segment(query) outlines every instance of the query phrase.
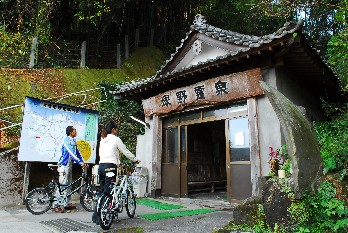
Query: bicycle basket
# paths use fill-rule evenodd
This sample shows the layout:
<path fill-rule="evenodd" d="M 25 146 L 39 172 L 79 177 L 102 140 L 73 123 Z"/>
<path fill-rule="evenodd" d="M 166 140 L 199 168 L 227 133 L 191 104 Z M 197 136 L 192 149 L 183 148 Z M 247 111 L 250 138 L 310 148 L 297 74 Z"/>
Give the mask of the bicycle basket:
<path fill-rule="evenodd" d="M 122 175 L 130 175 L 134 172 L 135 166 L 134 164 L 126 163 L 122 164 L 121 165 L 119 168 L 119 174 Z"/>

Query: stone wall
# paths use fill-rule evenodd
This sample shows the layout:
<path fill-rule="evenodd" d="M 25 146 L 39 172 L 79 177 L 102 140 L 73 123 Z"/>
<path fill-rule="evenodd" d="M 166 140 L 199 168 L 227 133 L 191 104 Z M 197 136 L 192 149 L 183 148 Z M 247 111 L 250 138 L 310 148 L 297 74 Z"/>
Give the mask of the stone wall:
<path fill-rule="evenodd" d="M 265 82 L 261 82 L 260 84 L 274 109 L 280 122 L 282 131 L 285 139 L 289 156 L 292 172 L 291 176 L 294 181 L 294 191 L 297 198 L 301 198 L 303 192 L 308 191 L 315 190 L 317 181 L 323 174 L 323 166 L 317 140 L 313 130 L 311 124 L 301 110 L 281 93 L 274 88 L 267 85 Z"/>
<path fill-rule="evenodd" d="M 18 162 L 17 159 L 18 150 L 14 150 L 5 154 L 1 152 L 0 163 L 0 208 L 8 206 L 12 206 L 22 204 L 22 196 L 24 176 L 24 162 Z"/>

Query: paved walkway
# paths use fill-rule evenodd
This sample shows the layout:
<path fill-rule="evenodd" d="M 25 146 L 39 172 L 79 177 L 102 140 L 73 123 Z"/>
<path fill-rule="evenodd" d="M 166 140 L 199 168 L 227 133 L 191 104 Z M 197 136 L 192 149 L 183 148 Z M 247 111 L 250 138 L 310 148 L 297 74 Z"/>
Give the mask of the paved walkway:
<path fill-rule="evenodd" d="M 76 211 L 68 213 L 54 213 L 50 211 L 41 215 L 33 215 L 26 210 L 25 206 L 17 206 L 0 210 L 0 232 L 9 233 L 15 232 L 38 233 L 95 232 L 118 232 L 124 230 L 123 232 L 136 232 L 131 230 L 136 227 L 140 227 L 146 232 L 154 232 L 158 233 L 167 232 L 179 232 L 183 233 L 186 232 L 191 233 L 212 232 L 221 228 L 229 223 L 233 216 L 232 205 L 221 199 L 203 199 L 181 198 L 158 198 L 154 200 L 173 204 L 177 204 L 185 206 L 185 210 L 204 208 L 218 210 L 209 214 L 189 216 L 153 221 L 146 220 L 138 217 L 138 215 L 155 213 L 168 212 L 168 211 L 155 209 L 141 205 L 137 205 L 136 215 L 133 219 L 128 218 L 125 210 L 119 215 L 119 219 L 115 221 L 109 231 L 103 231 L 101 227 L 92 223 L 91 219 L 92 213 L 86 212 L 78 203 Z"/>

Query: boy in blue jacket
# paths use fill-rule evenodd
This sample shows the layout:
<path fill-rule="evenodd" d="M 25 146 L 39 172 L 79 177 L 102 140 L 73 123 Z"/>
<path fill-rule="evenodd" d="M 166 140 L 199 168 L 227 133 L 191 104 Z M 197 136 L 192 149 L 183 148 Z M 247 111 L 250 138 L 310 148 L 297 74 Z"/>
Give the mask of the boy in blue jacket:
<path fill-rule="evenodd" d="M 67 126 L 66 131 L 67 136 L 64 140 L 62 147 L 62 154 L 57 165 L 61 165 L 58 169 L 59 175 L 59 183 L 65 185 L 72 181 L 72 164 L 74 163 L 78 164 L 83 167 L 86 166 L 80 153 L 77 147 L 75 138 L 77 134 L 76 129 L 72 126 Z M 64 203 L 64 208 L 67 210 L 75 209 L 76 207 L 71 205 L 71 201 L 69 196 L 69 198 L 65 198 Z M 54 212 L 62 213 L 65 211 L 59 207 L 58 203 L 55 203 Z M 63 196 L 64 194 L 64 198 L 68 190 L 65 190 Z M 57 195 L 59 195 L 59 191 L 57 189 Z"/>

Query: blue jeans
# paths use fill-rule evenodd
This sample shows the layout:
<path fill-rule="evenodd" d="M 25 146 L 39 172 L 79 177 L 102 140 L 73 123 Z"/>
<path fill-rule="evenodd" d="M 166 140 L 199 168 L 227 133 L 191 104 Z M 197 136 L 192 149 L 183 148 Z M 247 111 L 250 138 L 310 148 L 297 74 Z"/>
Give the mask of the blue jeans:
<path fill-rule="evenodd" d="M 111 189 L 110 189 L 112 181 L 116 178 L 117 172 L 117 165 L 115 164 L 107 163 L 106 163 L 99 164 L 98 175 L 99 175 L 100 187 L 99 197 L 104 193 L 110 193 Z M 98 224 L 97 211 L 97 205 L 94 210 L 94 212 L 92 216 L 92 221 Z M 107 174 L 108 172 L 112 172 L 115 173 L 115 176 L 111 177 L 106 176 L 106 172 Z"/>

